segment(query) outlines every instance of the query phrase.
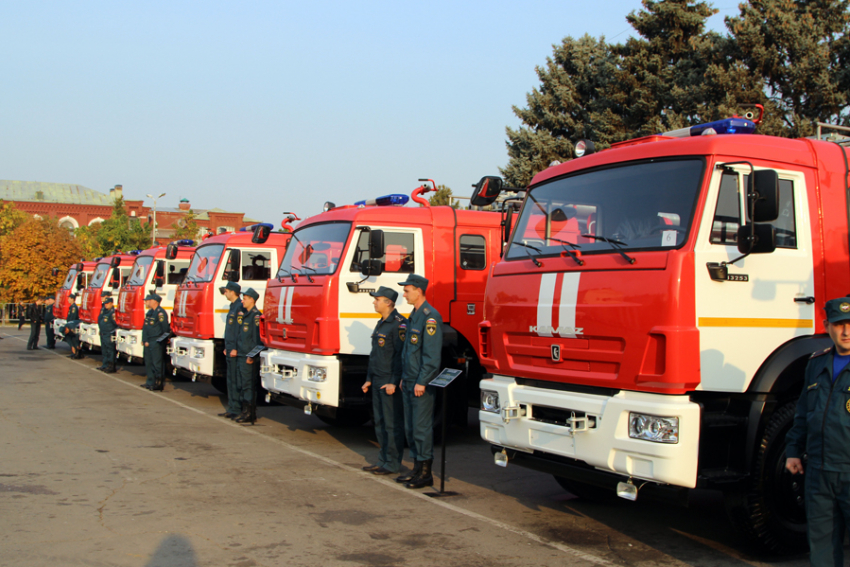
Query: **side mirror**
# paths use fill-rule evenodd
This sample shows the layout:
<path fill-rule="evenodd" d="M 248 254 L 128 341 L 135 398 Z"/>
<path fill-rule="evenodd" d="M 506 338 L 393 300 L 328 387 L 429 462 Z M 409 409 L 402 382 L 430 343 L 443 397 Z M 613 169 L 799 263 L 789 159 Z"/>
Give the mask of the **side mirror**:
<path fill-rule="evenodd" d="M 231 249 L 224 275 L 224 280 L 238 282 L 240 278 L 241 256 L 241 251 L 237 249 Z"/>
<path fill-rule="evenodd" d="M 178 250 L 178 246 L 176 242 L 170 242 L 166 247 L 165 258 L 169 260 L 174 260 L 177 256 Z"/>
<path fill-rule="evenodd" d="M 271 231 L 271 225 L 267 224 L 259 224 L 255 226 L 251 242 L 260 244 L 265 243 L 268 239 L 270 235 Z"/>
<path fill-rule="evenodd" d="M 120 266 L 121 262 L 121 258 L 119 257 L 113 257 L 110 263 L 110 266 L 114 268 Z"/>
<path fill-rule="evenodd" d="M 751 217 L 753 222 L 757 223 L 774 221 L 778 218 L 779 212 L 779 184 L 778 175 L 775 170 L 759 170 L 754 172 L 750 179 L 750 186 L 748 189 L 749 197 L 753 202 L 752 214 Z"/>
<path fill-rule="evenodd" d="M 54 268 L 51 269 L 51 274 L 54 278 L 55 277 L 59 274 L 59 268 L 54 267 Z"/>
<path fill-rule="evenodd" d="M 488 206 L 494 202 L 498 197 L 502 190 L 503 182 L 501 178 L 496 176 L 485 176 L 477 183 L 470 200 L 471 205 L 481 207 Z"/>
<path fill-rule="evenodd" d="M 312 255 L 314 250 L 312 245 L 310 244 L 304 247 L 299 257 L 299 262 L 303 265 L 307 263 L 309 259 Z"/>
<path fill-rule="evenodd" d="M 366 277 L 373 276 L 378 276 L 382 274 L 383 264 L 381 260 L 371 259 L 361 262 L 361 271 Z"/>
<path fill-rule="evenodd" d="M 369 238 L 369 255 L 372 259 L 384 257 L 384 234 L 382 230 L 371 230 Z"/>
<path fill-rule="evenodd" d="M 80 272 L 77 276 L 76 287 L 78 290 L 84 288 L 84 274 Z"/>
<path fill-rule="evenodd" d="M 744 225 L 739 228 L 737 235 L 737 245 L 738 249 L 741 254 L 761 254 L 774 252 L 776 248 L 775 239 L 775 227 L 767 224 L 753 224 L 751 225 Z"/>

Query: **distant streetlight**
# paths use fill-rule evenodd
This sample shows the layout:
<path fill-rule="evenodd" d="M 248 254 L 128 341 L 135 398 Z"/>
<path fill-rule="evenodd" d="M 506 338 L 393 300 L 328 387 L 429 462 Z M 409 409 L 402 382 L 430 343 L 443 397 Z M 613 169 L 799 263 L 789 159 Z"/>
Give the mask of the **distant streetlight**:
<path fill-rule="evenodd" d="M 167 194 L 162 192 L 158 197 L 154 197 L 150 194 L 147 194 L 147 197 L 153 200 L 153 219 L 152 242 L 152 247 L 156 242 L 156 233 L 157 229 L 156 216 L 156 207 L 157 199 L 161 198 Z"/>

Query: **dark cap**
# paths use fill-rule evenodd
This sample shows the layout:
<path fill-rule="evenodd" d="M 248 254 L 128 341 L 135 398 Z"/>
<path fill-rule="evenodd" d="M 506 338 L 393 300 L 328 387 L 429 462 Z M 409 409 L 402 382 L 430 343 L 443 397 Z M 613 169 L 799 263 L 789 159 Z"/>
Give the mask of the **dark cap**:
<path fill-rule="evenodd" d="M 384 297 L 388 299 L 393 302 L 397 302 L 398 294 L 396 291 L 384 286 L 380 286 L 377 291 L 370 292 L 371 297 Z"/>
<path fill-rule="evenodd" d="M 77 295 L 76 293 L 72 293 L 68 295 L 69 299 L 76 299 Z"/>
<path fill-rule="evenodd" d="M 831 323 L 836 323 L 840 321 L 850 321 L 850 297 L 844 297 L 827 301 L 824 309 L 825 309 L 827 320 Z"/>
<path fill-rule="evenodd" d="M 243 292 L 243 296 L 247 296 L 253 298 L 256 302 L 259 298 L 259 294 L 252 288 L 248 288 Z"/>
<path fill-rule="evenodd" d="M 241 288 L 240 284 L 232 281 L 228 281 L 226 285 L 219 288 L 220 293 L 224 294 L 225 290 L 231 290 L 238 294 L 241 292 Z"/>
<path fill-rule="evenodd" d="M 411 285 L 420 289 L 424 292 L 426 291 L 430 280 L 418 275 L 414 274 L 407 277 L 407 280 L 398 284 L 402 286 Z"/>
<path fill-rule="evenodd" d="M 157 302 L 161 302 L 162 300 L 161 296 L 153 292 L 150 292 L 144 299 L 145 301 L 150 300 L 156 300 Z"/>
<path fill-rule="evenodd" d="M 105 296 L 102 301 L 102 305 L 105 305 L 113 303 L 113 298 L 110 296 Z"/>

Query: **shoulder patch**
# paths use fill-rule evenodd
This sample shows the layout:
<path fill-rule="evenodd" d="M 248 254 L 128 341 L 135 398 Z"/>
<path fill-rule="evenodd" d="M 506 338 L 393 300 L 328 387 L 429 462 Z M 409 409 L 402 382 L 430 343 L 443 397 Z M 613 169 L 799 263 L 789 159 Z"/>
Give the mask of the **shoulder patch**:
<path fill-rule="evenodd" d="M 424 307 L 423 309 L 423 313 L 426 315 L 428 315 L 430 313 L 430 309 L 428 307 Z"/>
<path fill-rule="evenodd" d="M 435 318 L 429 318 L 426 322 L 425 328 L 427 333 L 431 336 L 435 335 L 437 328 L 437 323 Z"/>
<path fill-rule="evenodd" d="M 815 358 L 826 354 L 830 352 L 832 348 L 833 347 L 829 347 L 823 350 L 814 352 L 810 357 L 811 358 Z"/>

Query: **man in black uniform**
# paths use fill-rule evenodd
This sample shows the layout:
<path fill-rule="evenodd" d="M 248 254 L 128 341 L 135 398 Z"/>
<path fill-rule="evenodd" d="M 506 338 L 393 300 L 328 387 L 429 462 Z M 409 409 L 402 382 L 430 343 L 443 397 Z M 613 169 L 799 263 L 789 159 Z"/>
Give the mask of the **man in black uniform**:
<path fill-rule="evenodd" d="M 403 482 L 407 488 L 420 488 L 433 485 L 432 467 L 433 459 L 433 417 L 435 398 L 434 388 L 427 385 L 440 373 L 442 346 L 442 317 L 424 298 L 429 281 L 425 278 L 414 274 L 398 285 L 404 285 L 404 297 L 414 308 L 408 319 L 402 355 L 403 369 L 402 387 L 404 407 L 405 432 L 415 466 L 412 473 L 398 477 L 396 482 Z"/>
<path fill-rule="evenodd" d="M 793 426 L 787 435 L 786 468 L 793 474 L 805 474 L 804 496 L 811 565 L 815 567 L 829 566 L 843 567 L 843 542 L 850 520 L 850 365 L 850 297 L 829 300 L 825 306 L 826 318 L 824 325 L 833 343 L 833 347 L 812 354 L 806 367 L 804 384 L 798 402 Z M 804 470 L 802 461 L 803 455 L 809 456 Z"/>
<path fill-rule="evenodd" d="M 116 349 L 113 341 L 114 333 L 118 327 L 115 318 L 115 312 L 113 304 L 113 300 L 111 296 L 107 296 L 103 301 L 103 306 L 98 319 L 98 327 L 102 353 L 102 363 L 98 370 L 102 370 L 106 373 L 116 373 L 115 367 Z"/>
<path fill-rule="evenodd" d="M 142 331 L 142 340 L 144 347 L 144 356 L 147 378 L 146 383 L 141 386 L 154 391 L 162 391 L 164 387 L 163 353 L 164 353 L 163 343 L 157 341 L 164 334 L 170 332 L 168 317 L 167 313 L 160 307 L 161 297 L 152 291 L 145 299 L 145 304 L 148 309 Z"/>
<path fill-rule="evenodd" d="M 80 326 L 79 309 L 75 302 L 77 296 L 74 292 L 68 295 L 69 304 L 70 303 L 65 327 L 62 329 L 66 340 L 71 348 L 72 352 L 69 358 L 80 359 L 84 358 L 79 337 L 79 324 Z"/>
<path fill-rule="evenodd" d="M 46 330 L 47 349 L 55 349 L 55 336 L 54 323 L 55 317 L 53 312 L 53 308 L 55 301 L 55 297 L 49 296 L 45 298 L 44 316 L 45 332 Z"/>
<path fill-rule="evenodd" d="M 372 466 L 363 466 L 364 470 L 380 476 L 399 472 L 404 446 L 404 433 L 403 404 L 400 393 L 397 389 L 401 381 L 402 367 L 401 355 L 404 342 L 401 336 L 400 326 L 407 321 L 394 307 L 399 293 L 382 285 L 378 290 L 369 293 L 375 298 L 373 302 L 375 311 L 381 316 L 372 334 L 372 344 L 366 380 L 362 388 L 365 394 L 372 387 L 373 420 L 380 450 L 377 464 Z"/>
<path fill-rule="evenodd" d="M 259 294 L 252 288 L 248 288 L 243 294 L 243 315 L 237 317 L 238 330 L 237 339 L 237 361 L 239 377 L 239 393 L 242 406 L 242 411 L 235 421 L 239 423 L 249 423 L 253 424 L 256 420 L 256 384 L 259 374 L 259 354 L 252 358 L 247 356 L 252 351 L 261 344 L 259 328 L 262 314 L 256 307 L 256 302 L 259 298 Z"/>
<path fill-rule="evenodd" d="M 40 330 L 43 319 L 43 298 L 39 296 L 34 304 L 30 304 L 27 308 L 26 317 L 31 321 L 31 330 L 29 339 L 27 345 L 27 350 L 36 350 L 38 347 L 38 341 L 40 337 Z"/>
<path fill-rule="evenodd" d="M 229 282 L 218 290 L 231 302 L 225 325 L 224 340 L 224 351 L 226 362 L 226 379 L 228 399 L 226 411 L 218 415 L 231 419 L 238 417 L 242 410 L 239 394 L 239 376 L 237 360 L 237 338 L 239 326 L 237 319 L 244 314 L 242 302 L 240 298 L 241 286 L 235 282 Z"/>

